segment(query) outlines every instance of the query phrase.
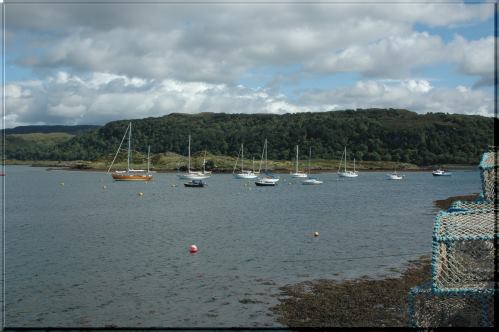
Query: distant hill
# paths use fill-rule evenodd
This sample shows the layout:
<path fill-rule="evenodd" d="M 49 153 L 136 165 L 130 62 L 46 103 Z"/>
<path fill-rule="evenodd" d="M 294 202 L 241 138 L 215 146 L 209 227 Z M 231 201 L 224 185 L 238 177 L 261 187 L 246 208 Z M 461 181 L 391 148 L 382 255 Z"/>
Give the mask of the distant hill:
<path fill-rule="evenodd" d="M 191 152 L 206 150 L 215 155 L 237 155 L 242 142 L 245 147 L 245 157 L 259 160 L 264 138 L 269 140 L 268 159 L 290 160 L 294 158 L 295 145 L 299 145 L 305 160 L 308 148 L 312 148 L 313 158 L 330 159 L 340 159 L 346 145 L 350 160 L 407 162 L 419 165 L 450 164 L 477 164 L 481 155 L 494 140 L 494 118 L 477 116 L 437 113 L 419 114 L 407 110 L 393 109 L 361 109 L 329 112 L 274 115 L 268 114 L 234 114 L 218 113 L 182 114 L 176 113 L 161 117 L 132 120 L 133 126 L 133 137 L 132 146 L 135 151 L 145 152 L 150 144 L 152 154 L 170 152 L 187 155 L 187 136 L 192 135 Z M 28 160 L 44 159 L 53 160 L 109 160 L 115 152 L 130 120 L 120 120 L 77 134 L 72 138 L 59 143 L 46 150 L 40 147 L 31 149 L 25 148 L 21 153 L 8 149 L 5 157 Z"/>
<path fill-rule="evenodd" d="M 101 127 L 96 125 L 77 125 L 73 126 L 57 125 L 34 125 L 30 126 L 18 126 L 18 127 L 1 130 L 1 132 L 5 131 L 5 135 L 14 134 L 20 134 L 43 133 L 66 133 L 75 135 L 80 134 L 89 130 L 95 129 Z"/>

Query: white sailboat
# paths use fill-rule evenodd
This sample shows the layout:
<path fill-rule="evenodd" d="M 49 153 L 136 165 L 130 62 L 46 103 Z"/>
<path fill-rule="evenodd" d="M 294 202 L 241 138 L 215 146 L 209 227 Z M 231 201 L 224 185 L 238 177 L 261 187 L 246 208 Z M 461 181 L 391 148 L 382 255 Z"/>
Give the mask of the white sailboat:
<path fill-rule="evenodd" d="M 303 181 L 302 182 L 303 185 L 318 185 L 323 183 L 324 182 L 317 179 L 314 177 L 310 176 L 310 167 L 311 151 L 311 147 L 309 150 L 308 173 L 308 179 L 307 179 Z"/>
<path fill-rule="evenodd" d="M 290 173 L 291 177 L 294 178 L 307 178 L 307 174 L 298 170 L 299 157 L 299 148 L 297 144 L 296 149 L 296 159 L 295 168 L 295 172 Z"/>
<path fill-rule="evenodd" d="M 246 170 L 245 172 L 244 167 L 244 146 L 242 143 L 240 152 L 241 158 L 241 170 L 239 173 L 235 173 L 235 169 L 236 170 L 239 157 L 239 153 L 233 170 L 233 174 L 236 179 L 253 179 L 257 177 L 257 176 L 254 171 Z"/>
<path fill-rule="evenodd" d="M 358 173 L 355 169 L 355 157 L 354 160 L 354 164 L 353 171 L 351 171 L 347 170 L 347 162 L 346 145 L 340 163 L 337 174 L 341 177 L 353 178 L 358 177 Z M 343 160 L 344 160 L 344 168 L 342 172 L 341 169 L 341 168 Z"/>
<path fill-rule="evenodd" d="M 132 127 L 132 123 L 130 122 L 127 128 L 120 144 L 112 162 L 107 172 L 109 173 L 113 165 L 120 150 L 128 131 L 128 141 L 127 164 L 127 170 L 121 171 L 116 171 L 111 174 L 113 179 L 117 181 L 149 181 L 152 179 L 152 175 L 149 170 L 149 166 L 150 146 L 148 148 L 148 155 L 147 170 L 136 170 L 130 168 L 131 158 L 131 143 Z"/>
<path fill-rule="evenodd" d="M 177 176 L 181 179 L 196 180 L 202 180 L 210 177 L 211 176 L 211 172 L 206 172 L 205 170 L 206 156 L 206 150 L 205 152 L 205 156 L 203 162 L 203 170 L 202 172 L 198 171 L 191 171 L 191 136 L 189 135 L 188 156 L 188 169 L 186 173 L 180 174 Z"/>
<path fill-rule="evenodd" d="M 262 157 L 260 162 L 260 166 L 259 173 L 261 170 L 261 168 L 264 157 L 265 157 L 265 175 L 258 178 L 256 182 L 254 183 L 258 186 L 275 186 L 279 180 L 280 179 L 272 174 L 268 173 L 268 169 L 267 148 L 267 139 L 265 139 L 264 146 L 262 152 Z"/>

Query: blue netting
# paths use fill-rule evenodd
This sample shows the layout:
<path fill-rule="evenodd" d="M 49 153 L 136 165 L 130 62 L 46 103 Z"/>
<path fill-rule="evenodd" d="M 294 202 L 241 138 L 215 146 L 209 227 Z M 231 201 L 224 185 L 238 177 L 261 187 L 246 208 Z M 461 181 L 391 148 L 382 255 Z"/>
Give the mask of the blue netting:
<path fill-rule="evenodd" d="M 497 185 L 496 180 L 497 156 L 496 152 L 488 152 L 483 154 L 479 167 L 482 184 L 482 191 L 481 196 L 483 200 L 490 201 L 497 201 L 496 193 L 496 189 Z"/>
<path fill-rule="evenodd" d="M 432 283 L 433 291 L 437 293 L 489 293 L 493 290 L 494 284 L 494 231 L 495 211 L 491 209 L 479 209 L 456 212 L 446 212 L 442 211 L 436 216 L 433 234 L 432 249 Z"/>
<path fill-rule="evenodd" d="M 469 293 L 465 294 L 451 293 L 434 293 L 432 289 L 432 282 L 429 281 L 411 289 L 408 295 L 408 317 L 410 326 L 418 328 L 458 326 L 475 327 L 490 327 L 494 326 L 494 301 L 492 293 Z"/>
<path fill-rule="evenodd" d="M 494 258 L 495 252 L 494 239 L 499 237 L 495 232 L 496 215 L 497 211 L 496 184 L 496 152 L 488 152 L 483 155 L 479 166 L 482 183 L 482 192 L 479 199 L 475 201 L 455 201 L 448 210 L 439 212 L 435 219 L 432 243 L 432 280 L 422 285 L 412 288 L 408 297 L 408 304 L 409 324 L 414 327 L 469 326 L 489 327 L 494 326 L 494 297 L 498 294 L 494 289 Z"/>

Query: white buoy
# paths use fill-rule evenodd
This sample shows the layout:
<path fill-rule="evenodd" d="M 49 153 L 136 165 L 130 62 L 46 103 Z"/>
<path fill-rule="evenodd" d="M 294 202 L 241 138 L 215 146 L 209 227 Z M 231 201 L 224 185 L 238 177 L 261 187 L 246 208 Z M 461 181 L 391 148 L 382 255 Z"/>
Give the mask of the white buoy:
<path fill-rule="evenodd" d="M 318 237 L 320 235 L 319 232 L 315 231 L 317 232 L 314 232 L 314 237 Z"/>
<path fill-rule="evenodd" d="M 60 182 L 60 185 L 63 186 L 64 186 L 64 182 Z"/>
<path fill-rule="evenodd" d="M 139 192 L 138 194 L 139 196 L 143 196 L 145 194 L 143 192 Z"/>

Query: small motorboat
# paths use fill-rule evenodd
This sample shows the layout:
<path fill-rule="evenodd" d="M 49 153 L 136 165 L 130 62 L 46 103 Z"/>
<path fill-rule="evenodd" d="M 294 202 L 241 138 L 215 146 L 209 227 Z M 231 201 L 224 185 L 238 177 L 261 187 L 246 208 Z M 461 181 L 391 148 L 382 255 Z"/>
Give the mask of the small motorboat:
<path fill-rule="evenodd" d="M 187 187 L 202 187 L 207 186 L 207 184 L 201 180 L 191 180 L 190 182 L 184 183 L 184 186 Z"/>
<path fill-rule="evenodd" d="M 394 172 L 390 174 L 387 174 L 387 179 L 392 180 L 402 180 L 404 177 L 404 175 L 402 175 L 396 172 Z"/>
<path fill-rule="evenodd" d="M 255 182 L 256 186 L 276 186 L 278 180 L 276 181 L 275 179 L 266 177 L 262 177 L 264 178 L 260 178 L 256 181 Z"/>
<path fill-rule="evenodd" d="M 318 185 L 323 183 L 323 181 L 321 181 L 315 178 L 309 178 L 303 181 L 302 182 L 303 185 Z"/>
<path fill-rule="evenodd" d="M 445 171 L 441 169 L 438 169 L 432 172 L 433 177 L 434 176 L 451 176 L 452 174 L 451 172 Z"/>

